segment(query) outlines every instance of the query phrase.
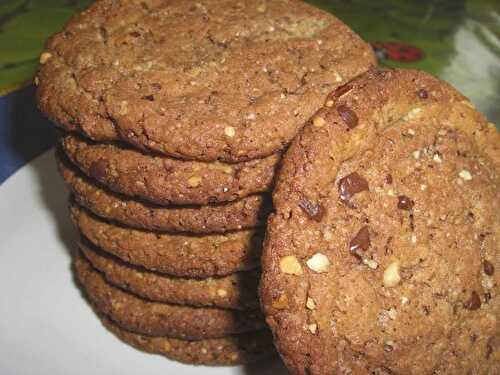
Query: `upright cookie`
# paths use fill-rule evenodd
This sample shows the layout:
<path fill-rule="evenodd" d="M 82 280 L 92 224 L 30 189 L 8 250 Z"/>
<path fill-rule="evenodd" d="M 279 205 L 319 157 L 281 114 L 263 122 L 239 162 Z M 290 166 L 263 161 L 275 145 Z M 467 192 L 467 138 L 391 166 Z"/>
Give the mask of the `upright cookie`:
<path fill-rule="evenodd" d="M 186 232 L 197 234 L 220 233 L 258 227 L 263 225 L 271 208 L 271 205 L 267 196 L 259 195 L 248 196 L 240 200 L 224 204 L 201 206 L 190 206 L 182 207 L 176 206 L 164 207 L 129 198 L 112 192 L 97 185 L 74 168 L 58 154 L 58 164 L 59 170 L 65 182 L 73 194 L 74 198 L 78 204 L 88 209 L 98 216 L 135 228 L 153 231 Z"/>
<path fill-rule="evenodd" d="M 77 205 L 73 204 L 71 208 L 71 217 L 76 226 L 85 238 L 99 248 L 119 258 L 128 263 L 143 267 L 150 270 L 180 277 L 202 278 L 227 275 L 236 272 L 258 268 L 262 249 L 263 232 L 249 230 L 217 235 L 199 236 L 148 232 L 120 226 L 109 222 L 103 221 Z"/>
<path fill-rule="evenodd" d="M 447 84 L 421 72 L 374 70 L 332 93 L 286 154 L 273 198 L 276 212 L 271 216 L 264 252 L 261 294 L 267 320 L 274 333 L 279 351 L 293 374 L 319 375 L 337 373 L 370 374 L 500 374 L 500 259 L 498 247 L 500 236 L 500 136 L 468 100 Z"/>
<path fill-rule="evenodd" d="M 87 175 L 112 190 L 133 197 L 137 197 L 157 204 L 164 205 L 179 204 L 177 205 L 195 204 L 200 205 L 234 201 L 252 194 L 267 192 L 271 189 L 276 167 L 280 159 L 280 155 L 276 154 L 263 159 L 234 164 L 215 162 L 211 163 L 179 160 L 162 156 L 154 156 L 137 151 L 110 144 L 95 144 L 71 134 L 62 134 L 60 138 L 60 145 L 69 159 Z"/>
<path fill-rule="evenodd" d="M 236 273 L 224 277 L 201 279 L 190 279 L 174 277 L 149 271 L 139 267 L 128 264 L 85 243 L 80 243 L 80 250 L 93 267 L 102 273 L 108 283 L 149 300 L 173 304 L 187 305 L 197 307 L 216 307 L 243 310 L 258 309 L 259 305 L 257 293 L 260 271 L 256 270 Z"/>
<path fill-rule="evenodd" d="M 76 275 L 83 286 L 91 303 L 98 313 L 103 314 L 124 329 L 137 333 L 152 336 L 165 336 L 187 340 L 197 340 L 223 337 L 229 335 L 262 329 L 265 324 L 259 311 L 241 311 L 212 308 L 200 308 L 147 301 L 114 287 L 107 283 L 102 275 L 97 271 L 82 257 L 77 257 L 75 264 Z"/>
<path fill-rule="evenodd" d="M 269 331 L 265 330 L 236 335 L 229 336 L 218 339 L 210 339 L 194 341 L 190 341 L 170 338 L 166 337 L 157 337 L 141 335 L 124 330 L 105 317 L 101 317 L 104 326 L 112 332 L 123 341 L 141 350 L 151 353 L 163 355 L 168 358 L 188 364 L 205 365 L 234 365 L 252 363 L 275 355 L 276 353 L 272 343 L 272 337 Z"/>
<path fill-rule="evenodd" d="M 121 141 L 179 158 L 210 161 L 220 160 L 238 162 L 271 155 L 284 148 L 306 121 L 321 105 L 326 94 L 334 88 L 368 69 L 376 63 L 371 47 L 334 16 L 298 0 L 246 1 L 224 0 L 171 1 L 149 0 L 137 2 L 98 0 L 80 15 L 72 19 L 62 32 L 51 38 L 40 58 L 41 67 L 34 82 L 38 85 L 38 100 L 41 110 L 64 129 L 80 132 L 97 141 Z"/>

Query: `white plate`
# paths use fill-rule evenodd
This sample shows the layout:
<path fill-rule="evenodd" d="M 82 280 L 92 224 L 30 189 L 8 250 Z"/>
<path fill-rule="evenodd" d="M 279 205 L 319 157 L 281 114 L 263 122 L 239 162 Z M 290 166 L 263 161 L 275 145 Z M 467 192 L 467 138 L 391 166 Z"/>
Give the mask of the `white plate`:
<path fill-rule="evenodd" d="M 16 173 L 0 187 L 0 375 L 48 374 L 52 375 L 85 374 L 135 374 L 152 375 L 156 374 L 251 375 L 283 375 L 287 373 L 282 364 L 277 360 L 252 366 L 213 368 L 182 365 L 159 356 L 142 353 L 124 344 L 103 328 L 75 285 L 70 268 L 70 252 L 74 250 L 76 236 L 69 222 L 67 210 L 67 193 L 56 171 L 52 150 L 39 157 Z"/>

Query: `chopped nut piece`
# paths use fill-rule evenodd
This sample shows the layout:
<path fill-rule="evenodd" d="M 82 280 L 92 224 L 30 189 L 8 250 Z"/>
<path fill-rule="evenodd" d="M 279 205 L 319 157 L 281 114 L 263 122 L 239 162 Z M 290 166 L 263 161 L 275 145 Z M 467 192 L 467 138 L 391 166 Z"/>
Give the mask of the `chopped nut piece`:
<path fill-rule="evenodd" d="M 45 64 L 51 57 L 52 59 L 52 54 L 48 52 L 43 52 L 40 56 L 39 61 L 41 65 Z"/>
<path fill-rule="evenodd" d="M 201 183 L 201 177 L 197 176 L 193 176 L 188 179 L 188 185 L 192 187 L 198 187 Z"/>
<path fill-rule="evenodd" d="M 416 244 L 417 242 L 417 238 L 416 234 L 412 234 L 411 237 L 411 242 L 412 244 Z"/>
<path fill-rule="evenodd" d="M 327 241 L 329 241 L 333 239 L 333 233 L 329 230 L 325 230 L 323 233 L 323 238 Z"/>
<path fill-rule="evenodd" d="M 374 270 L 378 268 L 379 265 L 378 264 L 375 260 L 369 259 L 363 259 L 363 263 L 369 267 L 369 268 Z"/>
<path fill-rule="evenodd" d="M 274 308 L 279 310 L 284 309 L 288 307 L 288 299 L 286 295 L 287 294 L 282 294 L 279 298 L 273 301 L 272 306 Z"/>
<path fill-rule="evenodd" d="M 316 305 L 314 301 L 311 297 L 308 297 L 306 302 L 306 306 L 308 309 L 313 310 L 316 308 Z"/>
<path fill-rule="evenodd" d="M 394 287 L 400 283 L 401 279 L 399 272 L 400 265 L 400 261 L 395 261 L 390 264 L 389 265 L 384 272 L 383 277 L 383 283 L 384 287 L 389 288 Z"/>
<path fill-rule="evenodd" d="M 120 105 L 119 114 L 122 115 L 126 115 L 128 112 L 128 102 L 126 101 L 121 101 Z"/>
<path fill-rule="evenodd" d="M 220 297 L 226 297 L 228 294 L 226 290 L 222 289 L 218 289 L 217 291 L 217 295 Z"/>
<path fill-rule="evenodd" d="M 306 263 L 308 267 L 312 270 L 316 272 L 321 273 L 327 272 L 331 264 L 329 260 L 325 255 L 320 253 L 317 253 L 311 257 Z"/>
<path fill-rule="evenodd" d="M 395 320 L 397 316 L 397 310 L 393 308 L 392 308 L 388 310 L 388 315 L 391 320 Z"/>
<path fill-rule="evenodd" d="M 472 176 L 470 172 L 467 170 L 462 170 L 459 174 L 460 178 L 461 178 L 466 181 L 468 181 L 472 180 Z"/>
<path fill-rule="evenodd" d="M 298 260 L 295 256 L 285 256 L 281 258 L 280 263 L 280 268 L 283 273 L 287 274 L 298 275 L 302 275 L 303 271 L 301 266 Z"/>
<path fill-rule="evenodd" d="M 440 158 L 439 154 L 435 154 L 433 158 L 434 162 L 439 163 L 443 162 L 442 161 L 441 156 Z"/>
<path fill-rule="evenodd" d="M 317 332 L 317 324 L 315 323 L 311 324 L 309 324 L 308 327 L 309 331 L 314 334 Z"/>
<path fill-rule="evenodd" d="M 422 110 L 422 109 L 417 107 L 408 112 L 403 118 L 404 122 L 405 121 L 411 120 L 417 117 L 418 115 Z"/>
<path fill-rule="evenodd" d="M 326 123 L 326 122 L 323 118 L 318 116 L 313 119 L 313 125 L 316 127 L 323 127 Z"/>
<path fill-rule="evenodd" d="M 235 131 L 234 127 L 229 126 L 224 129 L 224 133 L 229 137 L 234 137 L 236 132 Z"/>
<path fill-rule="evenodd" d="M 328 100 L 325 105 L 328 107 L 332 107 L 334 103 L 333 100 Z"/>

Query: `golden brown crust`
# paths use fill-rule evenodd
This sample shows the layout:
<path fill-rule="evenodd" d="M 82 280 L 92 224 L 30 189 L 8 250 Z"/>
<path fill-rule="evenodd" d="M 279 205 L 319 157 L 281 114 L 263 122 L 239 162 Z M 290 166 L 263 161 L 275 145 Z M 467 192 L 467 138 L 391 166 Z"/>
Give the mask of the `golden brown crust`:
<path fill-rule="evenodd" d="M 71 162 L 87 175 L 113 191 L 161 205 L 202 205 L 234 201 L 253 194 L 267 192 L 271 189 L 276 167 L 282 155 L 277 154 L 264 158 L 236 164 L 228 164 L 217 162 L 211 163 L 179 160 L 162 156 L 155 156 L 131 149 L 111 144 L 95 144 L 73 134 L 67 133 L 61 135 L 59 140 L 62 149 Z"/>
<path fill-rule="evenodd" d="M 129 198 L 110 191 L 98 185 L 86 177 L 67 161 L 59 152 L 57 158 L 59 171 L 78 204 L 88 209 L 97 216 L 135 228 L 161 232 L 187 232 L 197 234 L 220 233 L 258 227 L 263 225 L 271 208 L 268 196 L 258 195 L 249 196 L 237 201 L 224 204 L 201 206 L 174 206 L 164 207 Z"/>
<path fill-rule="evenodd" d="M 340 84 L 365 71 L 376 62 L 371 48 L 346 26 L 332 15 L 298 0 L 246 1 L 223 0 L 173 1 L 146 0 L 141 2 L 99 0 L 69 22 L 63 31 L 50 39 L 41 58 L 41 66 L 37 76 L 39 106 L 54 122 L 68 130 L 81 132 L 98 141 L 121 140 L 137 146 L 180 158 L 209 161 L 220 160 L 236 162 L 270 155 L 285 147 L 308 118 L 321 104 L 325 94 Z"/>
<path fill-rule="evenodd" d="M 227 275 L 235 272 L 254 269 L 258 266 L 262 248 L 263 233 L 250 230 L 217 235 L 198 236 L 178 234 L 156 233 L 127 228 L 99 219 L 82 207 L 72 204 L 71 209 L 72 220 L 85 238 L 99 248 L 119 258 L 128 263 L 173 276 L 198 278 Z"/>
<path fill-rule="evenodd" d="M 335 373 L 432 374 L 466 373 L 487 374 L 500 372 L 500 282 L 498 245 L 500 238 L 500 209 L 498 197 L 500 186 L 500 136 L 468 100 L 447 84 L 421 72 L 406 70 L 373 70 L 333 93 L 293 143 L 285 156 L 273 198 L 276 211 L 270 218 L 262 262 L 261 297 L 267 320 L 275 335 L 278 349 L 293 374 L 319 375 Z"/>
<path fill-rule="evenodd" d="M 128 264 L 94 247 L 80 243 L 80 250 L 93 267 L 102 273 L 108 283 L 137 295 L 142 298 L 153 301 L 174 304 L 187 305 L 197 307 L 215 307 L 242 310 L 254 310 L 259 308 L 257 292 L 260 270 L 241 272 L 218 278 L 192 279 L 174 277 L 149 271 L 143 268 Z"/>
<path fill-rule="evenodd" d="M 105 281 L 104 277 L 89 264 L 81 255 L 74 261 L 77 278 L 83 286 L 90 301 L 99 314 L 103 314 L 121 327 L 132 332 L 153 336 L 165 336 L 187 340 L 197 340 L 213 338 L 219 338 L 229 335 L 247 332 L 261 329 L 265 325 L 259 311 L 241 311 L 212 308 L 199 308 L 161 303 L 144 300 L 110 285 Z"/>
<path fill-rule="evenodd" d="M 235 365 L 252 363 L 276 355 L 275 349 L 272 344 L 272 336 L 268 330 L 259 331 L 225 337 L 217 339 L 210 339 L 195 341 L 189 341 L 164 337 L 156 337 L 141 335 L 124 330 L 105 317 L 101 317 L 104 326 L 108 329 L 124 342 L 146 352 L 162 355 L 170 359 L 189 364 L 217 366 L 226 365 Z"/>

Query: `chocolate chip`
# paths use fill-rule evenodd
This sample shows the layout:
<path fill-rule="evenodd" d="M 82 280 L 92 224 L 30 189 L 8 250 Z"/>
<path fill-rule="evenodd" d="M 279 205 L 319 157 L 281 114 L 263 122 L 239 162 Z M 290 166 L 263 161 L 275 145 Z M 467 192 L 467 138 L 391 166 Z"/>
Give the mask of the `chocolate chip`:
<path fill-rule="evenodd" d="M 106 172 L 109 166 L 109 164 L 107 160 L 103 159 L 99 159 L 99 160 L 92 162 L 92 163 L 89 169 L 89 173 L 91 177 L 95 179 L 100 180 L 106 177 Z"/>
<path fill-rule="evenodd" d="M 489 359 L 494 350 L 494 336 L 493 336 L 489 338 L 486 345 L 486 351 L 485 355 L 486 359 Z"/>
<path fill-rule="evenodd" d="M 356 252 L 357 250 L 361 250 L 366 251 L 370 246 L 370 235 L 368 226 L 363 226 L 358 232 L 354 238 L 350 241 L 349 248 L 351 252 Z"/>
<path fill-rule="evenodd" d="M 143 100 L 154 101 L 154 96 L 152 95 L 146 95 L 148 96 L 143 96 L 142 98 Z"/>
<path fill-rule="evenodd" d="M 340 116 L 344 122 L 350 129 L 354 129 L 358 124 L 358 118 L 355 112 L 351 109 L 345 105 L 341 105 L 337 107 L 337 111 Z"/>
<path fill-rule="evenodd" d="M 477 292 L 472 290 L 470 299 L 464 303 L 464 308 L 468 309 L 469 310 L 476 310 L 480 308 L 481 306 L 481 301 L 479 296 Z"/>
<path fill-rule="evenodd" d="M 495 270 L 493 264 L 487 260 L 484 260 L 483 262 L 483 266 L 484 272 L 486 275 L 491 276 L 493 275 Z"/>
<path fill-rule="evenodd" d="M 414 203 L 409 197 L 402 195 L 400 196 L 398 196 L 398 203 L 397 205 L 398 209 L 406 210 L 410 210 L 413 208 L 414 204 Z"/>
<path fill-rule="evenodd" d="M 417 94 L 419 98 L 423 99 L 427 99 L 428 97 L 428 93 L 425 89 L 421 89 L 419 90 L 418 90 Z"/>
<path fill-rule="evenodd" d="M 360 192 L 369 190 L 369 186 L 367 180 L 365 179 L 356 172 L 354 172 L 346 176 L 339 180 L 338 188 L 340 194 L 340 198 L 343 202 L 347 202 L 356 194 Z"/>
<path fill-rule="evenodd" d="M 139 32 L 135 31 L 131 32 L 130 31 L 129 35 L 136 38 L 141 36 L 141 34 Z"/>
<path fill-rule="evenodd" d="M 387 184 L 391 184 L 393 183 L 393 179 L 391 174 L 387 174 L 386 177 L 386 182 Z"/>
<path fill-rule="evenodd" d="M 348 83 L 338 87 L 331 93 L 329 95 L 327 99 L 328 100 L 336 100 L 346 93 L 352 90 L 352 86 Z"/>
<path fill-rule="evenodd" d="M 308 200 L 304 198 L 300 200 L 298 204 L 301 209 L 306 213 L 309 218 L 315 221 L 320 222 L 323 217 L 325 213 L 325 210 L 323 206 L 315 204 Z"/>
<path fill-rule="evenodd" d="M 491 301 L 491 297 L 492 297 L 490 292 L 486 292 L 484 295 L 484 299 L 485 303 L 489 303 L 490 299 Z"/>

